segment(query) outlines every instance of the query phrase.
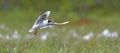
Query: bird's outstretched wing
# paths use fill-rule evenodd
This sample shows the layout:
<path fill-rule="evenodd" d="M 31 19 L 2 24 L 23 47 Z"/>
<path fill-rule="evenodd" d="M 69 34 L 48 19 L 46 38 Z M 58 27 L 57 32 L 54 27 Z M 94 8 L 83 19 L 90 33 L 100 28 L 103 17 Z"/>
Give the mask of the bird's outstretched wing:
<path fill-rule="evenodd" d="M 68 24 L 70 22 L 68 21 L 61 23 L 55 23 L 53 24 L 59 25 Z"/>
<path fill-rule="evenodd" d="M 43 22 L 44 19 L 45 21 L 46 17 L 47 19 L 50 14 L 50 11 L 46 11 L 45 13 L 39 16 L 38 17 L 34 24 L 35 25 L 40 23 Z"/>
<path fill-rule="evenodd" d="M 70 22 L 68 21 L 60 23 L 54 22 L 49 22 L 48 25 L 61 25 L 68 24 Z"/>
<path fill-rule="evenodd" d="M 48 11 L 38 17 L 33 26 L 29 31 L 29 32 L 33 32 L 35 29 L 36 28 L 41 24 L 39 23 L 42 23 L 44 19 L 45 21 L 46 17 L 47 19 L 50 14 L 50 11 Z"/>

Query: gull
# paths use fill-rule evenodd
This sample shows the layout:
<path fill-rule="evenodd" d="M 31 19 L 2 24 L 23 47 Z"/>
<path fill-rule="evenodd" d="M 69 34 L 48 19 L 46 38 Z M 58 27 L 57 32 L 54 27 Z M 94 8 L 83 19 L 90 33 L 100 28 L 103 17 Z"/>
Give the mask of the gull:
<path fill-rule="evenodd" d="M 37 36 L 37 30 L 40 29 L 41 29 L 53 26 L 54 25 L 61 25 L 69 23 L 69 21 L 68 21 L 61 23 L 54 22 L 48 19 L 47 19 L 50 14 L 50 11 L 46 11 L 46 12 L 39 16 L 38 17 L 33 26 L 28 32 L 34 32 L 34 35 Z"/>

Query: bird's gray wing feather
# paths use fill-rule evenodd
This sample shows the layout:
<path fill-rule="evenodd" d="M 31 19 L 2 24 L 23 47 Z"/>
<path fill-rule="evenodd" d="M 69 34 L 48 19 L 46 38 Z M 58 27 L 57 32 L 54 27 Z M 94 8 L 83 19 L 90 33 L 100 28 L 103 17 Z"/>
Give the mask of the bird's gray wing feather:
<path fill-rule="evenodd" d="M 50 11 L 48 11 L 43 14 L 39 16 L 38 17 L 38 18 L 35 22 L 35 24 L 39 24 L 39 23 L 43 22 L 43 20 L 47 19 L 50 13 Z"/>

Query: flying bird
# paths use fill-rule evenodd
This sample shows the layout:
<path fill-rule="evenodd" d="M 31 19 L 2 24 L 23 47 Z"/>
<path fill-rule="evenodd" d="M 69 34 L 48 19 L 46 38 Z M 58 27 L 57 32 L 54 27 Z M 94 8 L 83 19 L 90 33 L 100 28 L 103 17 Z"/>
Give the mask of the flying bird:
<path fill-rule="evenodd" d="M 48 19 L 49 14 L 50 16 L 50 11 L 46 11 L 46 12 L 39 16 L 38 17 L 33 26 L 29 31 L 30 32 L 34 32 L 34 35 L 37 36 L 37 33 L 38 29 L 41 29 L 49 27 L 55 25 L 61 25 L 69 23 L 69 21 L 68 21 L 61 23 L 54 22 Z"/>

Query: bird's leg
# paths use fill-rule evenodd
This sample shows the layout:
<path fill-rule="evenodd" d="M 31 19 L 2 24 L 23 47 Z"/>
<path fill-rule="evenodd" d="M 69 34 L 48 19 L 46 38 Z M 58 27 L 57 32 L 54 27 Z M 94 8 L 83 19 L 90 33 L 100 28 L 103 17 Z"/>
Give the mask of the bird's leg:
<path fill-rule="evenodd" d="M 37 36 L 37 28 L 34 32 L 34 36 Z"/>

